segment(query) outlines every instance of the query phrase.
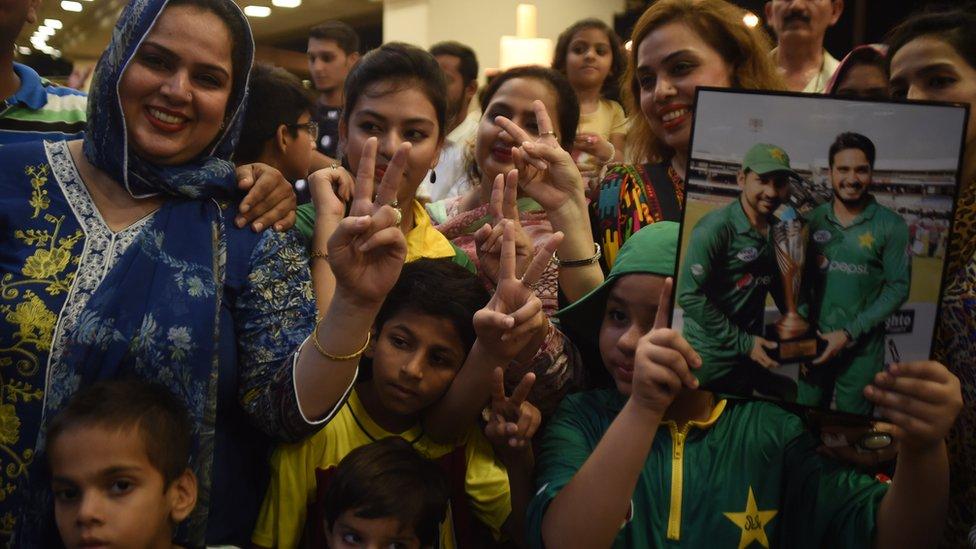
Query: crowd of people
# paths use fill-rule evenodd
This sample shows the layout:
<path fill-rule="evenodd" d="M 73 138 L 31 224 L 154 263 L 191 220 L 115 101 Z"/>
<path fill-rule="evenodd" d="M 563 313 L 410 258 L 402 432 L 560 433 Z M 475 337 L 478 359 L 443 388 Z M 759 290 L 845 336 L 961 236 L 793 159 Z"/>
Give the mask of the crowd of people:
<path fill-rule="evenodd" d="M 878 365 L 877 352 L 856 359 L 864 389 L 843 396 L 880 418 L 868 431 L 887 433 L 895 443 L 880 450 L 865 446 L 860 432 L 839 432 L 771 402 L 738 398 L 699 389 L 713 366 L 763 368 L 769 342 L 745 329 L 762 312 L 743 314 L 729 348 L 705 349 L 669 326 L 672 298 L 693 295 L 689 281 L 735 284 L 721 269 L 674 278 L 696 88 L 703 86 L 976 104 L 976 9 L 963 7 L 919 12 L 892 29 L 885 43 L 857 47 L 839 62 L 823 48 L 825 32 L 843 16 L 844 0 L 769 0 L 765 15 L 776 36 L 743 24 L 744 11 L 725 0 L 655 0 L 635 23 L 628 48 L 601 20 L 582 19 L 559 36 L 552 65 L 509 68 L 478 89 L 479 60 L 459 41 L 422 48 L 396 41 L 362 53 L 355 30 L 336 20 L 310 28 L 307 53 L 314 92 L 286 70 L 256 63 L 249 20 L 232 0 L 128 0 L 86 94 L 55 85 L 13 59 L 15 37 L 37 18 L 37 1 L 16 0 L 0 22 L 0 93 L 7 98 L 0 122 L 0 540 L 12 547 L 685 547 L 959 547 L 968 544 L 976 513 L 976 118 L 969 118 L 951 241 L 924 239 L 921 220 L 898 251 L 947 258 L 933 360 Z M 767 145 L 744 161 L 726 223 L 735 237 L 769 240 L 763 217 L 790 184 L 767 165 L 785 162 Z M 847 203 L 848 184 L 834 182 L 835 199 L 817 209 L 817 223 L 839 235 L 876 209 L 869 187 Z M 837 320 L 820 361 L 829 363 L 854 344 L 880 348 L 877 326 L 854 330 Z M 831 147 L 830 164 L 857 161 L 870 182 L 874 145 L 846 133 Z M 854 301 L 825 306 L 816 313 L 829 324 Z"/>

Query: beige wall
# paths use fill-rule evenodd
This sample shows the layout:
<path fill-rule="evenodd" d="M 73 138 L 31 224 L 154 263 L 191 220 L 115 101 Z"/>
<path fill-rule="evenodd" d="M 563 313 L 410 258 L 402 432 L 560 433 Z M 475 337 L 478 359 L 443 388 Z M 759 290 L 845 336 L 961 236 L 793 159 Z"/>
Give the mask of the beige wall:
<path fill-rule="evenodd" d="M 396 40 L 412 43 L 425 48 L 441 40 L 456 40 L 472 47 L 478 55 L 482 78 L 485 68 L 497 68 L 499 57 L 499 40 L 502 35 L 514 35 L 516 26 L 516 7 L 519 0 L 385 0 L 383 14 L 383 42 Z M 529 2 L 537 6 L 537 37 L 552 39 L 553 47 L 560 32 L 577 20 L 588 17 L 597 17 L 612 26 L 613 15 L 623 11 L 625 0 L 536 0 Z"/>

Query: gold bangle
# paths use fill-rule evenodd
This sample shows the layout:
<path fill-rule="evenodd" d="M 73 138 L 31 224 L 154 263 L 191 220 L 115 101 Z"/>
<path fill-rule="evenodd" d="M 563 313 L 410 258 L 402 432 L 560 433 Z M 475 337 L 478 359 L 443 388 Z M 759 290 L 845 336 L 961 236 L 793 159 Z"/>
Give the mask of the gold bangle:
<path fill-rule="evenodd" d="M 367 336 L 365 341 L 361 348 L 352 354 L 342 355 L 333 355 L 324 350 L 318 340 L 318 329 L 322 319 L 319 319 L 316 323 L 312 336 L 313 344 L 319 353 L 326 358 L 335 361 L 346 361 L 355 359 L 361 356 L 366 350 L 369 344 L 371 334 L 367 331 Z"/>
<path fill-rule="evenodd" d="M 310 260 L 315 260 L 313 259 L 319 258 L 327 262 L 329 258 L 328 252 L 324 252 L 316 250 L 311 252 L 310 256 Z"/>

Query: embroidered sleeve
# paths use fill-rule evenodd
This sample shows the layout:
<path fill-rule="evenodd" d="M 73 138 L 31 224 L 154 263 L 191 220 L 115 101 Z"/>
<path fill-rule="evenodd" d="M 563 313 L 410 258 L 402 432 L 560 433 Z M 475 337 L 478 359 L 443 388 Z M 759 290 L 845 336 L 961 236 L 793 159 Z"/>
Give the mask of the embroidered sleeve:
<path fill-rule="evenodd" d="M 579 353 L 569 339 L 551 323 L 545 340 L 531 360 L 525 364 L 513 363 L 506 371 L 506 389 L 512 390 L 526 373 L 532 372 L 536 373 L 536 380 L 527 399 L 540 410 L 544 417 L 548 417 L 555 411 L 563 397 L 578 384 L 582 370 L 582 361 Z"/>
<path fill-rule="evenodd" d="M 296 441 L 320 428 L 304 420 L 299 409 L 294 387 L 293 354 L 314 327 L 315 310 L 307 258 L 297 233 L 293 231 L 284 234 L 266 231 L 252 253 L 248 281 L 238 300 L 234 316 L 240 368 L 239 397 L 242 405 L 255 423 L 265 432 L 281 440 Z"/>

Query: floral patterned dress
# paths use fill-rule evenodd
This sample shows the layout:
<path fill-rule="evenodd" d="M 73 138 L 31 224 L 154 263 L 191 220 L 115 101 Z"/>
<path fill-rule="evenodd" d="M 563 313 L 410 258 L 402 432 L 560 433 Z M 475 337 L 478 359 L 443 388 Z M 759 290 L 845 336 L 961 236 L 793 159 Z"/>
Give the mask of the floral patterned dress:
<path fill-rule="evenodd" d="M 309 422 L 300 412 L 294 387 L 294 353 L 314 326 L 314 308 L 306 255 L 295 234 L 260 233 L 231 228 L 237 206 L 221 204 L 225 247 L 217 249 L 215 261 L 224 274 L 215 334 L 192 334 L 189 328 L 177 325 L 163 328 L 148 314 L 128 347 L 120 373 L 167 385 L 189 405 L 202 402 L 204 409 L 215 416 L 215 433 L 194 431 L 196 451 L 192 461 L 201 484 L 200 497 L 186 536 L 191 543 L 247 543 L 267 479 L 266 456 L 273 439 L 297 440 L 315 431 L 321 422 Z M 44 426 L 52 413 L 77 390 L 85 373 L 65 364 L 65 334 L 92 340 L 117 337 L 110 318 L 97 318 L 86 306 L 108 274 L 131 246 L 152 247 L 167 236 L 160 234 L 139 235 L 149 230 L 154 213 L 116 233 L 103 221 L 74 165 L 66 144 L 49 142 L 0 148 L 0 284 L 0 533 L 9 534 L 19 519 L 31 523 L 34 509 L 50 509 L 50 490 L 34 477 L 43 459 Z M 202 336 L 216 339 L 216 380 L 209 387 L 187 383 L 187 354 Z M 194 309 L 194 295 L 204 290 L 196 273 L 176 270 L 184 296 L 153 296 L 162 306 L 188 319 L 211 313 Z"/>

